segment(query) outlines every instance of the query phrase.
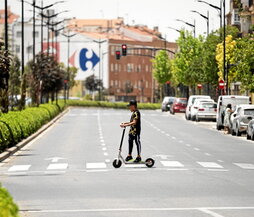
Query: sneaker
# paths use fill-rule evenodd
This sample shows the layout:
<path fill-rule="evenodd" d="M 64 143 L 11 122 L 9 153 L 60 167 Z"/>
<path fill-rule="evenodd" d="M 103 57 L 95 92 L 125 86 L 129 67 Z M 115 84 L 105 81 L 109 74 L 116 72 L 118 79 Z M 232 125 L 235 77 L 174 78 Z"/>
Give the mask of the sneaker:
<path fill-rule="evenodd" d="M 127 156 L 125 160 L 127 162 L 133 159 L 133 157 L 131 156 Z"/>
<path fill-rule="evenodd" d="M 134 162 L 137 163 L 141 162 L 141 157 L 137 157 Z"/>

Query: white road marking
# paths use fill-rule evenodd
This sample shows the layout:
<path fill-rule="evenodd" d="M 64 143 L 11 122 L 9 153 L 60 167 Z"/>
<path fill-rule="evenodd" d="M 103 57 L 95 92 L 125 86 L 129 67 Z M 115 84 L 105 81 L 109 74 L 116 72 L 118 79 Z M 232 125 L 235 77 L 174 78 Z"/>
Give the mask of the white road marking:
<path fill-rule="evenodd" d="M 47 170 L 64 170 L 68 168 L 68 164 L 66 163 L 62 163 L 60 164 L 49 164 L 49 167 L 48 165 Z"/>
<path fill-rule="evenodd" d="M 100 170 L 88 170 L 85 172 L 108 172 L 108 170 L 103 169 L 105 170 L 102 169 Z"/>
<path fill-rule="evenodd" d="M 191 145 L 190 144 L 186 144 L 187 147 L 191 147 Z"/>
<path fill-rule="evenodd" d="M 105 147 L 103 147 L 102 150 L 105 151 L 108 149 Z"/>
<path fill-rule="evenodd" d="M 110 159 L 106 159 L 105 161 L 106 163 L 110 163 L 112 161 Z"/>
<path fill-rule="evenodd" d="M 32 165 L 15 165 L 11 167 L 7 170 L 10 172 L 26 171 L 28 171 L 31 166 Z"/>
<path fill-rule="evenodd" d="M 164 134 L 165 132 L 166 131 L 162 131 L 160 132 Z"/>
<path fill-rule="evenodd" d="M 99 141 L 102 143 L 104 143 L 104 140 L 102 139 Z"/>
<path fill-rule="evenodd" d="M 106 144 L 105 143 L 101 143 L 102 146 L 106 146 Z"/>
<path fill-rule="evenodd" d="M 211 156 L 211 154 L 207 153 L 204 154 L 207 156 Z"/>
<path fill-rule="evenodd" d="M 108 156 L 108 153 L 106 152 L 104 152 L 104 156 Z"/>
<path fill-rule="evenodd" d="M 179 140 L 179 143 L 183 143 L 183 141 L 181 140 Z"/>
<path fill-rule="evenodd" d="M 106 164 L 103 162 L 99 163 L 86 163 L 86 168 L 89 169 L 98 169 L 107 168 Z"/>
<path fill-rule="evenodd" d="M 208 168 L 218 168 L 216 169 L 220 168 L 224 168 L 222 166 L 214 162 L 196 162 L 199 164 L 203 167 Z"/>
<path fill-rule="evenodd" d="M 146 167 L 145 164 L 127 164 L 123 166 L 126 168 L 139 168 Z"/>
<path fill-rule="evenodd" d="M 62 160 L 66 158 L 56 157 L 51 157 L 53 158 L 48 158 L 44 160 L 49 160 L 53 163 L 56 163 L 60 160 Z"/>
<path fill-rule="evenodd" d="M 201 208 L 199 209 L 198 210 L 204 213 L 208 214 L 213 217 L 225 217 L 215 212 L 205 208 Z"/>
<path fill-rule="evenodd" d="M 171 134 L 167 134 L 165 135 L 169 137 L 170 135 Z"/>
<path fill-rule="evenodd" d="M 173 136 L 171 138 L 175 140 L 177 138 Z"/>
<path fill-rule="evenodd" d="M 212 210 L 254 210 L 254 207 L 205 207 L 181 208 L 170 208 L 164 207 L 166 208 L 161 207 L 155 208 L 157 207 L 154 208 L 118 208 L 98 209 L 76 209 L 70 210 L 72 209 L 66 210 L 59 210 L 61 209 L 55 210 L 28 210 L 29 213 L 76 213 L 80 212 L 89 213 L 97 213 L 102 212 L 100 213 L 107 212 L 131 212 L 150 211 L 199 211 L 203 212 L 207 210 L 211 211 Z M 215 217 L 224 217 L 222 216 L 212 216 Z M 215 214 L 213 211 L 213 215 Z M 212 213 L 207 213 L 210 214 Z"/>
<path fill-rule="evenodd" d="M 225 161 L 221 160 L 217 160 L 218 162 L 223 163 Z"/>
<path fill-rule="evenodd" d="M 199 151 L 201 149 L 197 148 L 194 148 L 194 150 Z"/>
<path fill-rule="evenodd" d="M 184 165 L 177 161 L 159 161 L 161 162 L 163 166 L 168 167 L 184 167 Z"/>
<path fill-rule="evenodd" d="M 243 169 L 248 169 L 253 170 L 254 168 L 254 164 L 242 163 L 234 163 L 235 165 Z"/>
<path fill-rule="evenodd" d="M 230 170 L 222 169 L 207 169 L 208 171 L 221 172 L 228 172 Z"/>

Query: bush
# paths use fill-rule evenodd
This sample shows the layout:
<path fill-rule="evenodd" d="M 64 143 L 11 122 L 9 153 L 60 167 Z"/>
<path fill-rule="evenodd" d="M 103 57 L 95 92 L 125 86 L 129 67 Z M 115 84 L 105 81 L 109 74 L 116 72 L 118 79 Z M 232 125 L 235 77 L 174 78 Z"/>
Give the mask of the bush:
<path fill-rule="evenodd" d="M 3 188 L 0 183 L 0 217 L 18 217 L 18 206 L 14 203 L 12 198 L 8 191 L 4 188 Z"/>
<path fill-rule="evenodd" d="M 68 106 L 72 106 L 89 107 L 96 107 L 109 108 L 122 109 L 126 109 L 127 103 L 123 102 L 113 102 L 95 101 L 90 101 L 72 100 L 68 100 L 67 103 Z M 160 104 L 146 103 L 139 103 L 138 106 L 139 109 L 160 109 Z"/>
<path fill-rule="evenodd" d="M 48 122 L 61 112 L 65 106 L 62 102 L 58 105 L 54 104 L 44 104 L 37 107 L 28 108 L 22 111 L 13 111 L 6 114 L 1 114 L 0 117 L 0 153 L 4 151 L 5 149 L 13 146 L 36 131 L 42 126 Z"/>

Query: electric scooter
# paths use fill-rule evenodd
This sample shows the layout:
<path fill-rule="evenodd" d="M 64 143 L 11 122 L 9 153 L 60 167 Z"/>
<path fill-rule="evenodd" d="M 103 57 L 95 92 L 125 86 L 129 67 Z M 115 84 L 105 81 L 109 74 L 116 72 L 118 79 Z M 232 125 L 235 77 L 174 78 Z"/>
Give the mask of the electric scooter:
<path fill-rule="evenodd" d="M 122 146 L 123 142 L 126 129 L 125 127 L 124 127 L 121 139 L 119 151 L 118 158 L 113 161 L 113 167 L 116 168 L 120 168 L 122 164 L 122 163 L 127 164 L 144 164 L 149 168 L 153 167 L 154 163 L 155 163 L 154 159 L 150 158 L 146 159 L 145 161 L 135 162 L 133 161 L 135 160 L 125 161 L 125 160 L 122 156 L 121 154 L 122 150 Z"/>

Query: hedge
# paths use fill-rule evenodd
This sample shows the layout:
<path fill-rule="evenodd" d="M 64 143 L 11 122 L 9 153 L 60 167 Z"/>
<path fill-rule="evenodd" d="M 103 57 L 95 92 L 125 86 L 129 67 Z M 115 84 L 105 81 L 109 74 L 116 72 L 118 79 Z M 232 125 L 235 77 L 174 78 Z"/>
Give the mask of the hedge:
<path fill-rule="evenodd" d="M 22 111 L 12 111 L 7 114 L 0 114 L 0 153 L 4 151 L 4 150 L 13 146 L 30 135 L 35 132 L 41 127 L 52 119 L 62 111 L 64 107 L 64 103 L 59 103 L 59 105 L 53 104 L 45 104 L 38 107 L 31 107 L 26 109 Z"/>
<path fill-rule="evenodd" d="M 18 206 L 14 203 L 12 198 L 8 191 L 4 188 L 3 188 L 0 183 L 0 217 L 19 217 L 18 211 L 19 212 Z"/>
<path fill-rule="evenodd" d="M 96 107 L 109 108 L 122 109 L 126 109 L 127 107 L 127 103 L 125 102 L 113 102 L 95 101 L 90 101 L 72 100 L 68 100 L 67 103 L 68 106 L 72 106 L 89 107 Z M 150 103 L 139 103 L 138 106 L 139 109 L 160 109 L 160 107 L 161 105 L 157 103 L 158 104 Z"/>

